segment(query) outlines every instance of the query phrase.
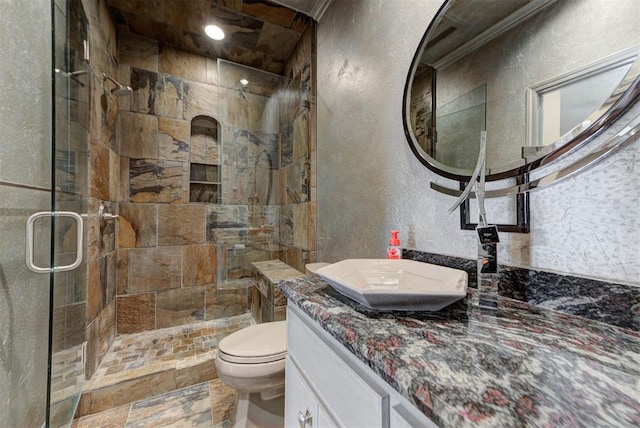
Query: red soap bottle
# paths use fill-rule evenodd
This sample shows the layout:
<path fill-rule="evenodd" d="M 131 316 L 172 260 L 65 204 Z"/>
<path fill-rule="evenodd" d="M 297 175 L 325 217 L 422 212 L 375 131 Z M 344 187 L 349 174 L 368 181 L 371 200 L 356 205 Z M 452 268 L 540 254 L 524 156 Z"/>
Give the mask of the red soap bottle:
<path fill-rule="evenodd" d="M 400 246 L 400 241 L 398 236 L 399 232 L 398 230 L 390 230 L 391 236 L 389 240 L 389 245 L 387 249 L 387 259 L 401 259 L 402 253 Z"/>

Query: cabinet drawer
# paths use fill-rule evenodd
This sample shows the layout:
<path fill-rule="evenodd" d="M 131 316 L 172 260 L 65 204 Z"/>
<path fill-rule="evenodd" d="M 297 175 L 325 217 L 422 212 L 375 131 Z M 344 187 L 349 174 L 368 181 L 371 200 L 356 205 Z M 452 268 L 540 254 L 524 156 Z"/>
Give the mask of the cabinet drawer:
<path fill-rule="evenodd" d="M 290 428 L 300 428 L 299 415 L 309 415 L 308 420 L 308 424 L 304 424 L 306 428 L 318 427 L 317 421 L 318 407 L 316 399 L 306 386 L 294 363 L 287 357 L 286 366 L 286 378 L 285 389 L 286 393 L 285 416 L 285 427 Z"/>
<path fill-rule="evenodd" d="M 316 334 L 312 332 L 294 312 L 290 312 L 288 317 L 296 317 L 288 323 L 288 335 L 287 340 L 289 357 L 294 360 L 323 403 L 328 411 L 341 426 L 348 427 L 366 427 L 371 428 L 388 426 L 389 420 L 389 396 L 387 392 L 373 382 L 368 380 L 369 375 L 363 372 L 357 367 L 352 366 L 342 359 Z"/>

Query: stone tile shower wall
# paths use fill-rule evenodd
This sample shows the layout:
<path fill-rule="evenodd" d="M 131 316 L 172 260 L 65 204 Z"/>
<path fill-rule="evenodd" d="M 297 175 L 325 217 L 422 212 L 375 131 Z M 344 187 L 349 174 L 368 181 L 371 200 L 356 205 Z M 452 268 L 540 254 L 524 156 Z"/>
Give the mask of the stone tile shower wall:
<path fill-rule="evenodd" d="M 111 213 L 117 211 L 119 176 L 119 162 L 118 143 L 116 138 L 117 98 L 110 94 L 111 84 L 104 84 L 102 72 L 115 77 L 117 73 L 117 55 L 116 30 L 111 20 L 104 0 L 94 1 L 82 0 L 89 23 L 89 44 L 91 53 L 89 63 L 90 89 L 89 122 L 89 154 L 88 173 L 89 177 L 88 204 L 86 211 L 89 215 L 85 223 L 87 252 L 85 257 L 87 282 L 86 338 L 87 344 L 86 377 L 90 379 L 115 337 L 115 302 L 117 257 L 116 246 L 116 227 L 114 222 L 107 223 L 105 227 L 101 227 L 96 216 L 100 203 L 104 202 Z"/>
<path fill-rule="evenodd" d="M 134 87 L 134 95 L 119 100 L 118 137 L 120 148 L 120 207 L 117 294 L 117 333 L 129 333 L 231 316 L 247 311 L 247 288 L 252 286 L 250 262 L 273 259 L 309 251 L 309 207 L 296 211 L 298 218 L 294 220 L 294 200 L 283 199 L 281 188 L 302 189 L 302 177 L 309 177 L 310 171 L 291 171 L 287 182 L 279 148 L 283 131 L 289 131 L 291 143 L 297 135 L 305 139 L 298 144 L 309 147 L 308 132 L 299 128 L 309 125 L 309 120 L 299 122 L 295 131 L 296 108 L 300 107 L 300 83 L 289 85 L 297 95 L 285 97 L 284 78 L 223 62 L 218 66 L 215 60 L 176 50 L 150 39 L 119 34 L 119 80 Z M 219 165 L 221 187 L 218 204 L 189 202 L 190 163 Z M 217 119 L 220 131 L 217 139 L 191 136 L 191 119 L 202 115 Z M 306 237 L 293 240 L 295 220 L 304 230 L 297 233 Z M 272 188 L 267 202 L 265 181 L 271 173 Z M 246 90 L 239 83 L 239 72 L 251 82 Z M 295 164 L 293 155 L 285 160 L 286 166 Z M 309 196 L 299 196 L 299 202 L 309 203 Z M 309 153 L 309 149 L 297 148 L 295 153 Z M 283 118 L 284 105 L 291 113 Z M 284 229 L 281 211 L 286 211 Z M 289 116 L 293 125 L 284 126 Z M 286 243 L 284 252 L 279 241 Z M 305 244 L 295 249 L 296 242 Z"/>
<path fill-rule="evenodd" d="M 216 318 L 215 304 L 217 295 L 217 245 L 207 239 L 206 224 L 208 205 L 200 203 L 189 203 L 189 174 L 191 161 L 219 164 L 217 152 L 207 157 L 206 148 L 191 143 L 191 119 L 202 114 L 219 121 L 216 61 L 159 46 L 156 41 L 121 34 L 119 40 L 120 80 L 134 87 L 134 95 L 119 102 L 118 137 L 122 149 L 120 160 L 121 169 L 117 304 L 117 333 L 131 333 Z M 246 290 L 233 289 L 242 301 Z"/>
<path fill-rule="evenodd" d="M 301 272 L 305 271 L 304 264 L 316 261 L 316 176 L 317 172 L 316 153 L 316 28 L 315 23 L 305 32 L 285 67 L 285 75 L 290 85 L 300 84 L 299 96 L 295 88 L 288 87 L 283 96 L 288 101 L 281 104 L 281 153 L 279 175 L 280 215 L 280 244 L 282 248 L 281 260 Z"/>

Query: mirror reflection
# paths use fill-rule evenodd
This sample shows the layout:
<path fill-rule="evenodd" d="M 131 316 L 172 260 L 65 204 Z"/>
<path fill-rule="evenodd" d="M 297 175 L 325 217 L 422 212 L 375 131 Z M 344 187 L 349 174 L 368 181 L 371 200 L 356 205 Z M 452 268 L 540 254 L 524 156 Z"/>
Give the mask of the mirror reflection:
<path fill-rule="evenodd" d="M 627 87 L 636 78 L 640 48 L 640 2 L 636 0 L 452 0 L 445 5 L 433 22 L 416 56 L 405 96 L 405 117 L 410 143 L 426 165 L 447 175 L 469 176 L 476 162 L 481 130 L 487 130 L 487 173 L 495 176 L 518 168 L 561 148 L 585 130 L 593 132 L 598 120 L 621 94 L 620 87 Z"/>

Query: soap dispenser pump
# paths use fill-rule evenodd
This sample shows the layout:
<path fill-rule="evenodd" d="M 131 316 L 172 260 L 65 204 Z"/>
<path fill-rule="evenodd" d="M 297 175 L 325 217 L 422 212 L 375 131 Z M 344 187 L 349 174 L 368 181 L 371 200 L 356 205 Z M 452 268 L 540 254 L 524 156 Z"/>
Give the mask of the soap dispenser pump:
<path fill-rule="evenodd" d="M 399 232 L 398 230 L 390 230 L 391 236 L 389 240 L 389 245 L 387 249 L 387 259 L 401 259 L 402 251 L 400 247 Z"/>

